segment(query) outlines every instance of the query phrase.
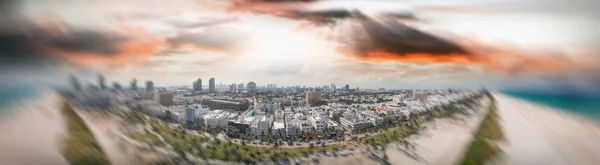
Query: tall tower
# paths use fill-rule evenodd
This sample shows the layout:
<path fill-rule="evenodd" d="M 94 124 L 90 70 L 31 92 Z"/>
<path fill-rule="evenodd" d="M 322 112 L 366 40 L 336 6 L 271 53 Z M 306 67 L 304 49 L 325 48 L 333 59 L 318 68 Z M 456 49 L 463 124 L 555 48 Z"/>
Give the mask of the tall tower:
<path fill-rule="evenodd" d="M 146 82 L 146 91 L 153 91 L 154 89 L 154 85 L 153 81 L 149 80 Z"/>
<path fill-rule="evenodd" d="M 99 74 L 98 77 L 99 88 L 102 90 L 103 90 L 107 88 L 105 80 L 105 77 L 101 74 Z"/>
<path fill-rule="evenodd" d="M 249 82 L 247 85 L 247 91 L 250 92 L 255 92 L 256 90 L 256 83 L 254 82 Z"/>
<path fill-rule="evenodd" d="M 215 78 L 210 78 L 209 81 L 209 92 L 214 93 L 212 92 L 216 92 L 215 83 Z"/>
<path fill-rule="evenodd" d="M 193 91 L 199 92 L 202 91 L 202 80 L 203 79 L 199 78 L 193 83 Z"/>
<path fill-rule="evenodd" d="M 130 87 L 132 91 L 133 89 L 135 92 L 138 88 L 137 83 L 137 79 L 134 78 L 130 83 Z"/>

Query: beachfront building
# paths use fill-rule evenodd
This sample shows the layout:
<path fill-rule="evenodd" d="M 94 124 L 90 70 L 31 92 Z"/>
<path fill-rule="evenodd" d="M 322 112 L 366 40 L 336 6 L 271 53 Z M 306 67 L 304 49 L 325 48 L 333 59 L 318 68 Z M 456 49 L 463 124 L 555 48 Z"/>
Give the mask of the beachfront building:
<path fill-rule="evenodd" d="M 347 131 L 349 131 L 355 133 L 359 131 L 365 130 L 367 123 L 370 122 L 363 119 L 355 118 L 347 118 L 343 117 L 345 118 L 340 118 L 340 123 L 342 127 L 343 128 Z"/>
<path fill-rule="evenodd" d="M 297 132 L 300 132 L 301 128 L 301 125 L 299 121 L 295 119 L 291 119 L 291 120 L 286 122 L 286 133 L 288 137 L 295 137 Z"/>
<path fill-rule="evenodd" d="M 272 126 L 273 120 L 273 116 L 271 115 L 264 115 L 258 122 L 258 135 L 265 135 L 269 133 Z"/>
<path fill-rule="evenodd" d="M 281 120 L 275 120 L 277 121 L 273 122 L 273 125 L 271 129 L 271 135 L 274 137 L 279 138 L 283 138 L 281 137 L 286 136 L 285 123 Z"/>

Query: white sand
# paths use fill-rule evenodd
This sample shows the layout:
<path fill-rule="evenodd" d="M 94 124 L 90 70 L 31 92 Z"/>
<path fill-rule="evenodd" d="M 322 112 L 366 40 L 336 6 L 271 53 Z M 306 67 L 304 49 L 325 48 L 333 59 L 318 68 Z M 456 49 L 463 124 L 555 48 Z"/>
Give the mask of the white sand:
<path fill-rule="evenodd" d="M 61 110 L 62 104 L 62 97 L 52 91 L 42 93 L 40 97 L 27 101 L 26 105 L 15 106 L 12 110 L 12 114 L 8 114 L 0 119 L 0 164 L 13 165 L 37 165 L 42 164 L 53 165 L 70 164 L 65 160 L 61 154 L 61 143 L 66 134 L 66 124 L 62 118 Z"/>
<path fill-rule="evenodd" d="M 86 123 L 92 132 L 111 163 L 111 164 L 116 165 L 125 165 L 134 164 L 135 160 L 131 154 L 126 151 L 123 147 L 122 141 L 118 139 L 117 135 L 119 131 L 120 125 L 119 121 L 115 119 L 111 116 L 98 113 L 98 112 L 82 110 L 77 109 L 76 111 Z"/>
<path fill-rule="evenodd" d="M 581 117 L 570 114 L 546 107 L 536 105 L 501 94 L 495 92 L 494 97 L 496 98 L 503 131 L 505 135 L 505 142 L 499 144 L 506 155 L 496 164 L 526 165 L 535 164 L 540 164 L 565 165 L 569 164 L 578 165 L 587 165 L 600 164 L 600 127 L 595 123 Z"/>
<path fill-rule="evenodd" d="M 426 124 L 427 129 L 423 130 L 421 135 L 412 136 L 407 139 L 416 146 L 414 152 L 425 161 L 418 161 L 408 156 L 402 151 L 397 148 L 405 148 L 401 145 L 391 144 L 386 148 L 386 154 L 387 152 L 391 164 L 422 164 L 445 165 L 458 164 L 471 141 L 474 133 L 477 129 L 486 114 L 489 101 L 489 99 L 485 99 L 480 110 L 477 114 L 464 117 L 464 121 L 454 121 L 450 119 L 437 119 L 430 123 Z"/>

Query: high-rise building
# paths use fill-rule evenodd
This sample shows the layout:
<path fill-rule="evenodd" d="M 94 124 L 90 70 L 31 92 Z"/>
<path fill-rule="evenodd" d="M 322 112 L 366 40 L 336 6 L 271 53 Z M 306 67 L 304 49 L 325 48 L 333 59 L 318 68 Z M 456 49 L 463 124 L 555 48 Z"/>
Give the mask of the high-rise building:
<path fill-rule="evenodd" d="M 202 79 L 198 78 L 197 80 L 193 82 L 193 91 L 200 92 L 202 91 Z"/>
<path fill-rule="evenodd" d="M 81 89 L 81 85 L 78 79 L 73 75 L 71 75 L 70 78 L 71 83 L 73 88 L 74 89 L 78 91 L 82 90 Z"/>
<path fill-rule="evenodd" d="M 209 81 L 209 92 L 213 93 L 216 92 L 215 83 L 215 78 L 210 78 Z"/>
<path fill-rule="evenodd" d="M 321 101 L 322 97 L 322 93 L 320 92 L 313 91 L 313 89 L 309 88 L 307 93 L 306 91 L 306 98 L 305 96 L 306 101 L 306 105 L 311 106 L 320 101 Z"/>
<path fill-rule="evenodd" d="M 131 89 L 131 90 L 135 90 L 134 91 L 138 89 L 137 83 L 137 79 L 134 78 L 130 83 Z"/>
<path fill-rule="evenodd" d="M 350 91 L 350 87 L 347 83 L 345 86 L 345 90 L 344 88 L 345 91 Z"/>
<path fill-rule="evenodd" d="M 106 84 L 105 80 L 106 81 L 104 76 L 101 74 L 99 74 L 98 77 L 98 81 L 100 89 L 103 90 L 107 88 Z"/>
<path fill-rule="evenodd" d="M 153 81 L 149 80 L 147 81 L 146 82 L 146 91 L 153 91 L 154 89 L 154 85 Z"/>
<path fill-rule="evenodd" d="M 256 83 L 254 82 L 250 82 L 247 84 L 247 88 L 248 92 L 256 92 Z"/>
<path fill-rule="evenodd" d="M 334 84 L 329 85 L 331 86 L 330 89 L 331 87 L 331 91 L 335 92 L 336 90 L 336 85 Z"/>

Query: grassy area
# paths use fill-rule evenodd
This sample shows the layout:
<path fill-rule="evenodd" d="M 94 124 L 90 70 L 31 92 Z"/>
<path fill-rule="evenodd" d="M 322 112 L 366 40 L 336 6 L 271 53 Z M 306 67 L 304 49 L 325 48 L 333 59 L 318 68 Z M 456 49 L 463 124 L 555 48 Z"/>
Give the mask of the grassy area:
<path fill-rule="evenodd" d="M 499 123 L 498 122 L 498 118 L 495 100 L 491 94 L 487 94 L 491 101 L 488 114 L 486 115 L 479 128 L 463 159 L 461 164 L 466 165 L 480 165 L 485 163 L 486 161 L 502 152 L 497 146 L 493 144 L 493 140 L 500 140 L 504 137 Z"/>
<path fill-rule="evenodd" d="M 67 125 L 68 137 L 64 142 L 63 153 L 64 157 L 73 165 L 99 165 L 110 164 L 104 152 L 95 138 L 91 131 L 80 117 L 72 108 L 66 100 L 63 106 L 62 113 L 65 118 Z"/>
<path fill-rule="evenodd" d="M 247 145 L 241 145 L 232 143 L 225 141 L 210 141 L 206 138 L 171 128 L 164 124 L 156 121 L 150 121 L 151 124 L 154 130 L 162 136 L 178 152 L 189 152 L 199 157 L 209 159 L 214 159 L 238 162 L 250 162 L 273 161 L 280 161 L 293 158 L 306 157 L 310 154 L 316 152 L 332 151 L 341 149 L 338 145 L 330 145 L 324 146 L 316 145 L 312 147 L 300 148 L 270 147 L 259 147 Z"/>
<path fill-rule="evenodd" d="M 151 144 L 162 147 L 166 146 L 163 144 L 157 136 L 151 133 L 149 133 L 147 132 L 143 134 L 139 134 L 131 136 L 131 138 L 137 141 L 138 141 Z"/>

